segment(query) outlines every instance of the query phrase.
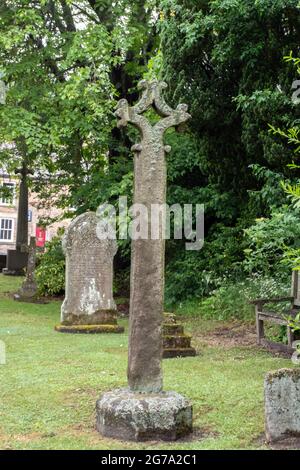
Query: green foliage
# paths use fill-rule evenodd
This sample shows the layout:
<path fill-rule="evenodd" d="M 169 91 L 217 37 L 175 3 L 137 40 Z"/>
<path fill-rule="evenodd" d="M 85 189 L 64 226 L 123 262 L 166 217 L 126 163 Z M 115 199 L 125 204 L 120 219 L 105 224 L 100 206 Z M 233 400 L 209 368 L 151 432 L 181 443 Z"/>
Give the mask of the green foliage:
<path fill-rule="evenodd" d="M 239 278 L 242 273 L 241 260 L 242 262 L 241 249 L 243 245 L 243 234 L 239 227 L 230 228 L 220 224 L 216 224 L 209 238 L 205 240 L 204 248 L 200 251 L 186 251 L 183 244 L 174 255 L 175 243 L 170 241 L 167 245 L 166 290 L 166 302 L 171 305 L 175 304 L 179 301 L 186 299 L 192 299 L 193 297 L 202 298 L 208 295 L 227 280 Z"/>
<path fill-rule="evenodd" d="M 161 48 L 163 56 L 162 75 L 169 84 L 168 98 L 175 106 L 179 101 L 188 103 L 192 119 L 190 125 L 191 135 L 185 140 L 183 136 L 172 143 L 173 152 L 168 160 L 169 200 L 205 203 L 205 244 L 200 253 L 183 253 L 182 246 L 178 244 L 176 252 L 173 248 L 173 256 L 168 258 L 166 286 L 167 301 L 203 296 L 219 286 L 224 280 L 237 279 L 253 270 L 267 275 L 289 269 L 279 264 L 285 244 L 295 246 L 298 233 L 296 212 L 286 213 L 281 221 L 279 214 L 272 222 L 272 214 L 285 213 L 286 195 L 280 182 L 292 185 L 296 183 L 295 176 L 288 164 L 292 159 L 293 153 L 287 141 L 269 132 L 269 123 L 278 128 L 290 126 L 299 119 L 299 110 L 291 100 L 291 87 L 294 80 L 294 69 L 292 61 L 286 62 L 282 58 L 299 49 L 300 33 L 299 1 L 295 0 L 274 1 L 234 0 L 197 1 L 181 0 L 162 0 L 159 28 L 162 41 Z M 271 220 L 259 225 L 255 221 L 260 218 Z M 262 239 L 264 229 L 268 234 Z"/>
<path fill-rule="evenodd" d="M 294 332 L 296 332 L 300 331 L 300 313 L 299 313 L 294 317 L 288 317 L 289 326 L 292 328 Z"/>
<path fill-rule="evenodd" d="M 205 205 L 205 244 L 201 252 L 187 252 L 181 240 L 167 243 L 166 268 L 166 300 L 171 303 L 195 296 L 202 297 L 221 286 L 224 280 L 232 282 L 244 275 L 245 270 L 263 273 L 284 271 L 279 261 L 285 244 L 294 250 L 297 235 L 292 212 L 281 209 L 286 202 L 285 191 L 298 198 L 296 173 L 288 165 L 293 159 L 293 152 L 287 139 L 277 130 L 288 129 L 290 142 L 297 144 L 297 127 L 300 119 L 299 108 L 291 101 L 291 87 L 298 62 L 290 51 L 297 55 L 300 41 L 299 0 L 161 0 L 117 1 L 59 0 L 36 2 L 29 0 L 2 1 L 0 9 L 0 70 L 9 86 L 6 104 L 0 107 L 0 140 L 16 143 L 17 149 L 1 149 L 0 156 L 13 169 L 22 157 L 42 175 L 33 184 L 40 197 L 48 202 L 52 197 L 61 208 L 75 207 L 76 213 L 96 209 L 99 204 L 108 201 L 117 205 L 118 195 L 127 195 L 131 202 L 133 183 L 133 159 L 130 149 L 137 136 L 135 131 L 124 132 L 117 129 L 113 111 L 117 98 L 126 98 L 131 105 L 138 98 L 136 84 L 140 78 L 163 78 L 170 86 L 165 98 L 175 107 L 180 101 L 188 104 L 192 119 L 182 135 L 170 130 L 165 140 L 173 149 L 167 158 L 168 178 L 167 200 L 169 204 L 199 203 Z M 126 290 L 130 260 L 130 244 L 122 240 L 116 260 L 116 271 L 121 290 Z M 260 232 L 266 230 L 271 240 L 262 239 Z M 265 223 L 259 226 L 254 220 L 265 219 Z M 285 227 L 291 228 L 291 234 L 285 236 Z M 283 212 L 283 220 L 274 215 Z"/>
<path fill-rule="evenodd" d="M 254 310 L 252 305 L 249 305 L 249 301 L 258 298 L 271 298 L 288 295 L 290 289 L 291 279 L 290 272 L 289 274 L 274 277 L 258 276 L 249 277 L 240 282 L 226 284 L 219 289 L 213 294 L 210 305 L 210 314 L 214 317 L 221 319 L 235 318 L 246 319 L 253 319 Z M 287 306 L 283 303 L 279 308 L 286 309 Z M 272 309 L 278 309 L 278 306 L 272 306 Z"/>
<path fill-rule="evenodd" d="M 266 275 L 272 273 L 287 272 L 291 269 L 287 264 L 283 264 L 283 258 L 287 247 L 292 250 L 299 246 L 300 240 L 300 235 L 299 212 L 285 206 L 278 210 L 274 211 L 269 218 L 263 218 L 257 219 L 255 224 L 245 230 L 245 234 L 247 247 L 244 251 L 245 255 L 245 259 L 243 263 L 246 272 L 250 273 L 254 272 Z"/>
<path fill-rule="evenodd" d="M 39 256 L 38 265 L 35 273 L 38 286 L 39 295 L 52 296 L 63 294 L 65 287 L 65 257 L 62 248 L 61 241 L 61 237 L 59 236 L 53 238 L 50 242 L 46 243 L 45 252 Z"/>
<path fill-rule="evenodd" d="M 147 59 L 156 44 L 151 17 L 156 1 L 140 1 L 132 3 L 126 0 L 111 3 L 106 0 L 93 2 L 86 0 L 55 0 L 39 2 L 28 0 L 4 0 L 0 7 L 0 70 L 8 87 L 6 103 L 0 106 L 0 141 L 15 142 L 16 148 L 0 150 L 0 160 L 9 164 L 11 172 L 20 158 L 25 159 L 42 177 L 35 180 L 34 188 L 47 202 L 51 197 L 53 202 L 63 208 L 76 207 L 77 212 L 94 208 L 101 197 L 101 187 L 91 194 L 90 190 L 98 181 L 98 175 L 102 176 L 102 186 L 108 188 L 112 178 L 108 171 L 123 145 L 120 133 L 115 129 L 115 118 L 113 113 L 118 95 L 131 99 L 132 88 L 147 69 Z M 115 184 L 120 174 L 113 170 Z"/>
<path fill-rule="evenodd" d="M 286 140 L 293 150 L 294 157 L 299 159 L 300 145 L 299 133 L 300 129 L 299 124 L 299 119 L 295 119 L 290 127 L 286 130 L 281 129 L 274 126 L 270 126 L 270 132 L 274 135 L 278 136 L 283 139 Z M 281 182 L 281 186 L 291 202 L 295 214 L 298 214 L 300 205 L 300 190 L 299 179 L 298 177 L 294 183 L 286 180 Z M 300 269 L 300 256 L 299 239 L 297 244 L 288 242 L 284 248 L 284 262 L 295 269 Z M 284 59 L 288 62 L 290 62 L 297 68 L 297 72 L 300 73 L 299 63 L 300 63 L 299 59 L 293 57 L 292 52 Z M 294 162 L 288 165 L 292 170 L 299 170 L 299 165 L 293 161 Z M 292 235 L 294 236 L 296 228 L 299 224 L 298 220 L 295 220 L 295 228 Z M 296 104 L 296 109 L 299 108 L 299 103 Z"/>
<path fill-rule="evenodd" d="M 248 192 L 249 196 L 249 207 L 254 206 L 264 208 L 265 215 L 270 215 L 273 210 L 286 204 L 286 195 L 284 191 L 284 184 L 289 184 L 290 180 L 286 179 L 283 172 L 275 171 L 258 164 L 253 164 L 249 166 L 257 179 L 260 183 L 260 189 L 252 190 Z"/>
<path fill-rule="evenodd" d="M 219 288 L 215 289 L 210 296 L 205 299 L 193 299 L 180 303 L 176 308 L 176 313 L 195 316 L 199 315 L 204 318 L 209 319 L 219 320 L 238 319 L 248 321 L 254 321 L 254 306 L 249 304 L 250 300 L 267 297 L 271 298 L 288 295 L 290 288 L 291 278 L 290 274 L 272 277 L 268 277 L 260 275 L 254 275 L 243 280 L 237 280 L 234 282 L 224 279 Z M 287 306 L 283 303 L 279 305 L 272 304 L 272 309 L 282 313 L 286 310 Z"/>

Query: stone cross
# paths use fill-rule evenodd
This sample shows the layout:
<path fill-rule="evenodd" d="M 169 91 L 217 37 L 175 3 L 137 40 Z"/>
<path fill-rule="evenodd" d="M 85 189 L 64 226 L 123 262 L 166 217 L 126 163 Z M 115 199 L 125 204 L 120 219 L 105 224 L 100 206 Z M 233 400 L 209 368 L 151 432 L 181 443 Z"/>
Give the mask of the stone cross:
<path fill-rule="evenodd" d="M 186 105 L 179 105 L 175 111 L 165 103 L 161 95 L 162 90 L 167 86 L 163 83 L 155 81 L 151 82 L 142 81 L 139 85 L 143 92 L 141 99 L 135 106 L 130 107 L 125 99 L 119 102 L 116 114 L 119 119 L 119 126 L 125 126 L 130 122 L 140 130 L 142 137 L 141 142 L 132 147 L 135 153 L 134 166 L 134 203 L 145 205 L 140 211 L 139 223 L 147 224 L 142 229 L 143 237 L 134 237 L 132 244 L 129 338 L 128 382 L 130 388 L 118 389 L 104 393 L 96 403 L 96 427 L 103 436 L 115 438 L 140 441 L 151 440 L 174 440 L 192 432 L 192 405 L 186 398 L 172 391 L 162 391 L 162 330 L 164 287 L 164 221 L 160 220 L 157 227 L 155 219 L 155 239 L 149 238 L 153 223 L 150 218 L 152 204 L 164 205 L 166 201 L 166 170 L 165 153 L 171 149 L 165 146 L 163 140 L 164 133 L 170 126 L 177 126 L 189 119 Z M 152 106 L 162 119 L 152 125 L 144 114 Z M 148 228 L 148 237 L 144 233 Z"/>
<path fill-rule="evenodd" d="M 162 91 L 167 85 L 163 82 L 154 81 L 150 82 L 144 80 L 139 83 L 139 89 L 143 90 L 140 101 L 134 106 L 130 107 L 126 99 L 120 100 L 115 114 L 119 118 L 118 127 L 122 127 L 130 123 L 137 127 L 141 134 L 141 142 L 132 147 L 135 154 L 134 163 L 134 203 L 144 204 L 148 211 L 148 239 L 137 239 L 132 242 L 129 341 L 128 374 L 128 381 L 131 391 L 156 393 L 162 391 L 162 334 L 161 334 L 163 315 L 164 287 L 164 261 L 165 243 L 161 221 L 158 239 L 150 240 L 151 226 L 150 212 L 152 204 L 166 204 L 166 163 L 165 154 L 170 151 L 170 147 L 165 145 L 163 139 L 165 131 L 172 126 L 177 126 L 191 118 L 187 111 L 187 105 L 181 104 L 174 109 L 167 105 L 162 96 Z M 143 114 L 152 107 L 162 119 L 153 125 Z"/>
<path fill-rule="evenodd" d="M 61 308 L 61 326 L 55 327 L 59 331 L 72 332 L 69 326 L 74 326 L 74 332 L 106 332 L 105 325 L 111 325 L 110 332 L 122 332 L 123 328 L 117 326 L 117 310 L 113 295 L 113 260 L 117 250 L 116 240 L 100 240 L 96 232 L 98 220 L 95 212 L 87 212 L 75 218 L 71 223 L 63 239 L 63 248 L 66 255 L 66 288 L 65 299 Z M 78 325 L 84 326 L 95 325 L 100 328 L 89 329 L 78 329 Z"/>
<path fill-rule="evenodd" d="M 30 237 L 30 241 L 28 249 L 28 256 L 26 276 L 25 280 L 22 285 L 18 293 L 14 297 L 15 300 L 26 301 L 33 301 L 37 300 L 37 285 L 35 279 L 36 257 L 36 237 Z"/>
<path fill-rule="evenodd" d="M 17 222 L 16 249 L 19 251 L 27 251 L 28 247 L 28 187 L 27 180 L 28 174 L 33 174 L 33 171 L 29 169 L 25 161 L 23 161 L 22 167 L 16 170 L 15 173 L 21 175 L 19 191 L 18 214 Z"/>
<path fill-rule="evenodd" d="M 30 237 L 30 242 L 28 252 L 28 258 L 27 269 L 26 278 L 30 283 L 34 283 L 35 281 L 35 275 L 34 275 L 36 264 L 36 239 L 34 236 Z"/>

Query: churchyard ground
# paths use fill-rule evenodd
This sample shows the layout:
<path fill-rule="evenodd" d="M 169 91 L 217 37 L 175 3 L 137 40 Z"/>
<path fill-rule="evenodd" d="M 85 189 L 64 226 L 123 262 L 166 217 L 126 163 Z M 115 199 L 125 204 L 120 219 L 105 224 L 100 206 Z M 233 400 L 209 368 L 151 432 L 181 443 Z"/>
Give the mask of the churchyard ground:
<path fill-rule="evenodd" d="M 119 323 L 125 327 L 125 333 L 118 335 L 84 335 L 62 334 L 54 331 L 54 325 L 59 323 L 60 301 L 52 301 L 46 305 L 18 303 L 12 299 L 12 294 L 19 286 L 22 279 L 0 276 L 0 339 L 6 343 L 6 365 L 0 365 L 0 449 L 188 449 L 265 449 L 264 438 L 263 378 L 267 371 L 284 367 L 294 367 L 289 359 L 275 357 L 255 346 L 254 324 L 205 320 L 190 315 L 178 319 L 184 321 L 187 332 L 193 332 L 193 344 L 200 353 L 197 357 L 163 360 L 165 389 L 177 391 L 190 398 L 194 407 L 194 436 L 172 443 L 151 442 L 143 443 L 132 443 L 103 438 L 95 429 L 95 401 L 103 391 L 126 386 L 127 346 L 127 319 L 121 319 Z"/>

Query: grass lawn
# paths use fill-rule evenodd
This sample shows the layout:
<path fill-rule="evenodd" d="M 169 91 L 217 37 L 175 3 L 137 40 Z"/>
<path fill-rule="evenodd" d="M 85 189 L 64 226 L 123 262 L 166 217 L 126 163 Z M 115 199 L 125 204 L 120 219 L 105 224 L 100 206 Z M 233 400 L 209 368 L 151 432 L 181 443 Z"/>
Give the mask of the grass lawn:
<path fill-rule="evenodd" d="M 263 403 L 263 381 L 266 371 L 283 367 L 292 367 L 291 360 L 274 357 L 250 344 L 226 342 L 215 341 L 222 329 L 229 330 L 233 325 L 185 317 L 186 330 L 193 333 L 195 346 L 200 353 L 197 357 L 164 360 L 164 378 L 165 388 L 179 392 L 192 400 L 194 407 L 194 420 L 195 432 L 193 437 L 173 443 L 131 443 L 103 438 L 95 430 L 95 403 L 101 392 L 126 385 L 127 347 L 127 320 L 119 320 L 126 328 L 125 334 L 82 335 L 62 334 L 54 331 L 54 325 L 59 322 L 60 302 L 54 301 L 46 305 L 16 303 L 8 292 L 15 291 L 21 279 L 0 275 L 0 339 L 6 343 L 7 363 L 0 366 L 0 449 L 243 449 L 266 448 L 261 437 L 264 430 Z"/>

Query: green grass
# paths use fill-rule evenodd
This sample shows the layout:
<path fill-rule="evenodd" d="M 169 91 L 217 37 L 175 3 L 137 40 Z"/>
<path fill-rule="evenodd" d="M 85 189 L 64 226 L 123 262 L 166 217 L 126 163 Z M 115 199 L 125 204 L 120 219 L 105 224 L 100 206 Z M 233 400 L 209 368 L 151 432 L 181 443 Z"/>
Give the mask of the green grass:
<path fill-rule="evenodd" d="M 193 333 L 196 340 L 194 344 L 201 354 L 194 358 L 171 359 L 163 361 L 165 389 L 178 391 L 193 400 L 195 437 L 187 440 L 173 443 L 131 443 L 103 438 L 95 431 L 95 402 L 103 391 L 126 385 L 127 347 L 127 320 L 119 320 L 126 328 L 125 335 L 74 335 L 55 332 L 53 326 L 59 322 L 60 302 L 54 301 L 46 305 L 17 303 L 6 292 L 16 290 L 21 280 L 0 275 L 0 339 L 5 341 L 7 350 L 7 364 L 0 366 L 0 449 L 230 449 L 265 448 L 259 439 L 264 430 L 263 409 L 263 379 L 267 370 L 293 366 L 290 360 L 276 358 L 256 348 L 236 348 L 206 346 L 203 341 L 206 333 L 223 324 L 213 321 L 191 318 L 186 318 L 186 330 Z"/>

